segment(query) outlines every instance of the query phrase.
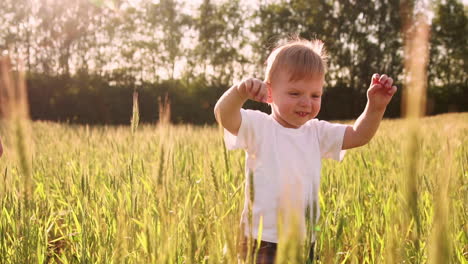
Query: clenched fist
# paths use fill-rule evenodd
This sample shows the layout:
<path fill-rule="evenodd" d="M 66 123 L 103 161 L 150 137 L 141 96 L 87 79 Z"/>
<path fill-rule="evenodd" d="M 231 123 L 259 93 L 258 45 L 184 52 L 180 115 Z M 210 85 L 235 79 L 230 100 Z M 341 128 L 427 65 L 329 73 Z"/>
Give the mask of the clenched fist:
<path fill-rule="evenodd" d="M 268 85 L 264 82 L 258 79 L 254 78 L 249 78 L 242 81 L 237 85 L 237 89 L 240 95 L 244 99 L 248 99 L 260 102 L 267 103 L 271 102 L 271 96 L 269 93 L 268 89 Z"/>

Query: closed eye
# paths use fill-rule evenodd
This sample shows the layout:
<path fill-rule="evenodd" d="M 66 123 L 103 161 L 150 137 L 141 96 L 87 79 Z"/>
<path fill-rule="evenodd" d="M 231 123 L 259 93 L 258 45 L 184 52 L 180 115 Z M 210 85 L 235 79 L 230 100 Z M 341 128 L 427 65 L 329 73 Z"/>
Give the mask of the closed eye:
<path fill-rule="evenodd" d="M 290 92 L 289 95 L 296 96 L 300 94 L 296 92 Z"/>

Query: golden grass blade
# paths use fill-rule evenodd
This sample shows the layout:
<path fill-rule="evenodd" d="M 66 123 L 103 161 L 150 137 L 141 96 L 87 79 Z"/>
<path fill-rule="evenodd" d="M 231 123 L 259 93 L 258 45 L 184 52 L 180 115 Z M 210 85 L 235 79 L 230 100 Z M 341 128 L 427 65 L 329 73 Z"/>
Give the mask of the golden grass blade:
<path fill-rule="evenodd" d="M 29 126 L 29 116 L 27 95 L 24 74 L 22 71 L 14 72 L 10 58 L 5 58 L 0 58 L 0 116 L 7 127 L 6 146 L 12 146 L 14 151 L 10 152 L 16 156 L 19 163 L 23 178 L 23 196 L 26 202 L 29 201 L 32 194 L 32 183 L 31 144 L 30 138 L 31 134 Z M 20 64 L 20 69 L 22 69 Z"/>

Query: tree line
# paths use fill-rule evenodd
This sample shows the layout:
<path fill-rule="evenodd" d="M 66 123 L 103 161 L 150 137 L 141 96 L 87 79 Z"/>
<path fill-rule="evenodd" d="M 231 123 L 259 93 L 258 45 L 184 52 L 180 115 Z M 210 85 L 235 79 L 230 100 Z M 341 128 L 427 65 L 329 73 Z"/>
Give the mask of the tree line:
<path fill-rule="evenodd" d="M 426 7 L 427 1 L 391 0 L 366 1 L 362 0 L 331 1 L 327 0 L 295 0 L 259 1 L 254 5 L 242 0 L 220 1 L 204 0 L 198 3 L 178 0 L 84 0 L 64 1 L 2 0 L 0 4 L 0 54 L 22 59 L 26 72 L 31 116 L 35 119 L 90 123 L 129 124 L 132 108 L 132 92 L 139 91 L 140 119 L 144 122 L 156 122 L 159 118 L 159 98 L 169 97 L 171 104 L 171 120 L 176 123 L 183 122 L 201 124 L 214 122 L 212 110 L 217 98 L 235 82 L 245 77 L 263 77 L 264 60 L 277 41 L 294 34 L 307 39 L 317 38 L 324 41 L 329 55 L 329 68 L 320 118 L 327 119 L 354 119 L 362 110 L 366 102 L 366 93 L 372 73 L 379 72 L 395 76 L 400 90 L 387 110 L 387 117 L 400 117 L 400 109 L 403 68 L 405 32 L 401 29 L 405 18 L 421 14 L 423 9 L 432 11 L 423 13 L 431 27 L 428 73 L 428 113 L 433 114 L 451 111 L 468 111 L 468 80 L 467 73 L 468 39 L 467 7 L 460 0 L 430 1 Z M 266 105 L 249 102 L 249 107 L 267 110 Z"/>

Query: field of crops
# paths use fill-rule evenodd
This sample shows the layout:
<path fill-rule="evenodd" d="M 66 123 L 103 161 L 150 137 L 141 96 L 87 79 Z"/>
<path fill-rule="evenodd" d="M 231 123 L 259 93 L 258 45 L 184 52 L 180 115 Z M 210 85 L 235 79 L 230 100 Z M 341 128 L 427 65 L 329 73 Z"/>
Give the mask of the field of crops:
<path fill-rule="evenodd" d="M 223 146 L 221 130 L 214 127 L 140 125 L 133 134 L 130 127 L 99 127 L 77 126 L 44 122 L 35 122 L 10 134 L 4 125 L 1 131 L 5 152 L 0 162 L 0 263 L 237 263 L 236 246 L 239 230 L 239 221 L 244 199 L 244 155 L 242 151 L 226 152 Z M 318 227 L 316 251 L 320 263 L 468 263 L 468 112 L 423 118 L 417 125 L 417 133 L 409 135 L 407 123 L 403 120 L 384 120 L 378 133 L 369 145 L 349 151 L 342 163 L 327 161 L 323 164 L 320 200 L 322 212 Z"/>

